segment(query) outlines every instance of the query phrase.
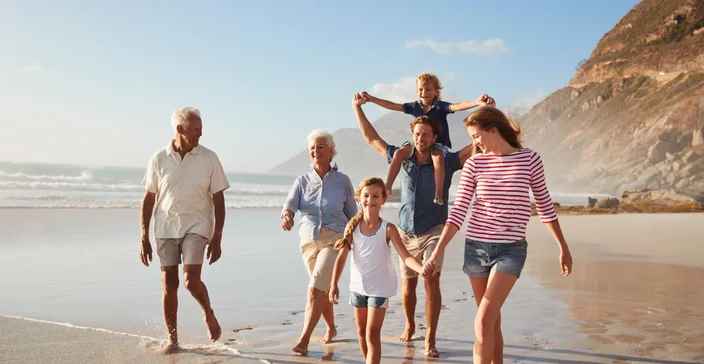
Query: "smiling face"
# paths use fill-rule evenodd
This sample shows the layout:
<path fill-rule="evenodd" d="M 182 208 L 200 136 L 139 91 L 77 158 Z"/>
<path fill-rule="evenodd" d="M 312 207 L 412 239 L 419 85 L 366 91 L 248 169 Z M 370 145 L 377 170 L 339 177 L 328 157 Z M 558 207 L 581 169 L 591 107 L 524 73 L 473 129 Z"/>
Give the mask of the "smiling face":
<path fill-rule="evenodd" d="M 415 147 L 419 152 L 423 153 L 428 151 L 436 140 L 438 136 L 433 134 L 433 130 L 431 126 L 426 124 L 421 124 L 419 123 L 414 126 L 413 131 L 413 142 Z"/>
<path fill-rule="evenodd" d="M 327 141 L 325 137 L 316 137 L 309 145 L 309 154 L 312 162 L 316 164 L 323 165 L 331 163 L 332 151 L 332 147 L 328 145 Z"/>
<path fill-rule="evenodd" d="M 468 126 L 467 130 L 474 144 L 480 149 L 482 153 L 486 153 L 487 150 L 494 150 L 497 145 L 497 138 L 498 134 L 495 128 L 490 129 L 489 131 L 485 131 L 476 126 Z"/>
<path fill-rule="evenodd" d="M 202 121 L 198 118 L 188 121 L 188 124 L 185 128 L 182 124 L 177 127 L 177 133 L 183 147 L 190 148 L 196 148 L 199 144 L 199 140 L 202 135 Z"/>
<path fill-rule="evenodd" d="M 432 82 L 424 82 L 418 79 L 416 83 L 416 88 L 418 96 L 422 103 L 424 105 L 428 106 L 433 104 L 439 95 L 439 91 L 436 87 Z"/>
<path fill-rule="evenodd" d="M 362 188 L 359 195 L 359 202 L 364 212 L 365 216 L 378 216 L 381 208 L 384 203 L 385 203 L 386 199 L 384 195 L 384 191 L 382 187 L 378 185 L 370 185 Z"/>

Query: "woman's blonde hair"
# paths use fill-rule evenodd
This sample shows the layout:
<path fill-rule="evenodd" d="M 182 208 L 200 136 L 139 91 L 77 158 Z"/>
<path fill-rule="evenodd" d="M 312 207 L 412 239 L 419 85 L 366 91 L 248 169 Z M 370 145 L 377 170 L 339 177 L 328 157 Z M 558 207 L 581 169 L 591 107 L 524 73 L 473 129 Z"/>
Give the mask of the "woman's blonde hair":
<path fill-rule="evenodd" d="M 352 248 L 353 232 L 364 217 L 363 209 L 350 219 L 344 231 L 343 237 L 336 242 L 334 246 L 335 249 L 340 250 L 346 247 L 350 250 Z M 387 198 L 387 190 L 384 181 L 378 177 L 369 177 L 360 182 L 355 192 L 355 200 L 359 202 L 362 189 L 369 186 L 377 186 L 381 188 L 383 197 Z"/>
<path fill-rule="evenodd" d="M 466 117 L 463 121 L 465 128 L 472 126 L 477 127 L 484 131 L 488 131 L 493 128 L 496 128 L 501 137 L 510 145 L 515 148 L 522 149 L 521 138 L 521 129 L 518 123 L 509 118 L 497 108 L 490 106 L 482 106 L 474 112 Z M 473 154 L 478 154 L 482 152 L 474 142 Z"/>
<path fill-rule="evenodd" d="M 416 87 L 420 81 L 420 83 L 429 83 L 434 86 L 437 90 L 438 94 L 435 101 L 441 100 L 441 92 L 443 88 L 441 83 L 438 77 L 435 75 L 431 73 L 422 73 L 417 77 L 416 82 Z"/>

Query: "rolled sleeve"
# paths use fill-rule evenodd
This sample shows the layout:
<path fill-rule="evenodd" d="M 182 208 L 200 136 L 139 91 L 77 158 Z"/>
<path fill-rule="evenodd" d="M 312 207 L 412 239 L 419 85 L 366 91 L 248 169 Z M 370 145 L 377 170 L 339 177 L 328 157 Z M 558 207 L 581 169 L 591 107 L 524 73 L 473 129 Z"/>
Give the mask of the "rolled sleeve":
<path fill-rule="evenodd" d="M 158 184 L 159 178 L 157 173 L 156 162 L 156 156 L 152 156 L 149 161 L 145 175 L 141 184 L 145 186 L 145 190 L 151 193 L 157 193 L 158 189 Z"/>
<path fill-rule="evenodd" d="M 358 210 L 357 208 L 357 204 L 354 197 L 355 193 L 354 189 L 348 176 L 345 179 L 346 199 L 344 205 L 343 211 L 348 220 L 352 218 L 353 216 L 357 214 Z"/>
<path fill-rule="evenodd" d="M 461 169 L 463 167 L 461 166 L 460 161 L 459 152 L 450 152 L 446 154 L 445 159 L 445 167 L 446 173 L 450 173 L 450 174 Z"/>
<path fill-rule="evenodd" d="M 300 177 L 295 180 L 293 185 L 291 189 L 283 206 L 282 213 L 286 210 L 291 210 L 294 214 L 298 211 L 300 204 L 300 198 L 301 194 L 300 185 Z"/>
<path fill-rule="evenodd" d="M 387 159 L 388 164 L 391 164 L 395 153 L 399 148 L 397 146 L 393 145 L 387 145 L 386 151 Z"/>
<path fill-rule="evenodd" d="M 228 189 L 230 185 L 228 181 L 223 168 L 218 158 L 216 157 L 211 175 L 210 182 L 210 194 L 214 194 Z"/>

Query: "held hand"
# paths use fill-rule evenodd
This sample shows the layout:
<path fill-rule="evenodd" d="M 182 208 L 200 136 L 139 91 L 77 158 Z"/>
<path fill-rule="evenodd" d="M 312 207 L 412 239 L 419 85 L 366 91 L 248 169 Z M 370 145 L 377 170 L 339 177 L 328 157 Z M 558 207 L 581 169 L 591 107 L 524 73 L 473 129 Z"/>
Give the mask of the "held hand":
<path fill-rule="evenodd" d="M 141 240 L 140 259 L 143 264 L 148 267 L 150 262 L 152 261 L 152 250 L 148 235 L 142 235 Z"/>
<path fill-rule="evenodd" d="M 366 92 L 367 91 L 364 91 L 360 92 L 361 97 L 366 101 L 364 102 L 372 102 L 374 99 L 374 97 Z"/>
<path fill-rule="evenodd" d="M 338 304 L 337 298 L 338 299 L 339 297 L 339 289 L 337 285 L 332 285 L 329 294 L 329 301 L 333 304 Z"/>
<path fill-rule="evenodd" d="M 573 263 L 571 254 L 569 250 L 563 250 L 565 251 L 561 251 L 559 259 L 560 260 L 560 264 L 561 272 L 563 276 L 568 276 L 571 272 Z"/>
<path fill-rule="evenodd" d="M 281 226 L 284 231 L 289 231 L 293 228 L 294 224 L 293 218 L 290 215 L 286 214 L 282 219 Z"/>
<path fill-rule="evenodd" d="M 482 94 L 477 100 L 478 103 L 483 106 L 495 106 L 495 101 L 493 98 L 486 94 Z"/>
<path fill-rule="evenodd" d="M 423 270 L 422 275 L 425 277 L 433 276 L 433 275 L 437 274 L 437 258 L 435 253 L 434 253 L 429 257 L 431 258 L 427 259 L 423 266 Z"/>
<path fill-rule="evenodd" d="M 356 106 L 360 106 L 367 102 L 368 100 L 361 94 L 363 93 L 356 93 L 353 98 L 353 105 Z"/>
<path fill-rule="evenodd" d="M 208 246 L 206 258 L 209 259 L 209 265 L 211 265 L 220 259 L 222 253 L 221 244 L 222 232 L 215 232 L 208 244 Z"/>

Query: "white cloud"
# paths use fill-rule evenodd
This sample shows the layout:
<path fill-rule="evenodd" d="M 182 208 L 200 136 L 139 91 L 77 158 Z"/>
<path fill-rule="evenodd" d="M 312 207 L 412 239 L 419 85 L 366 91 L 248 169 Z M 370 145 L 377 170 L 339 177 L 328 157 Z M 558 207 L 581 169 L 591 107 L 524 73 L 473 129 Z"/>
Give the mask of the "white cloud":
<path fill-rule="evenodd" d="M 406 41 L 405 46 L 406 49 L 412 49 L 420 47 L 427 47 L 440 54 L 447 54 L 456 53 L 467 54 L 472 53 L 484 56 L 494 56 L 500 53 L 506 53 L 510 52 L 503 39 L 497 38 L 487 39 L 482 42 L 478 42 L 474 40 L 462 41 L 437 42 L 429 38 L 424 39 L 410 40 Z"/>
<path fill-rule="evenodd" d="M 44 68 L 37 64 L 31 64 L 26 66 L 25 66 L 18 71 L 18 73 L 31 73 L 40 72 L 44 71 Z"/>
<path fill-rule="evenodd" d="M 544 99 L 544 91 L 541 89 L 537 89 L 533 91 L 523 95 L 518 98 L 511 103 L 508 107 L 509 109 L 518 114 L 522 114 L 530 110 L 534 106 L 538 103 Z"/>

